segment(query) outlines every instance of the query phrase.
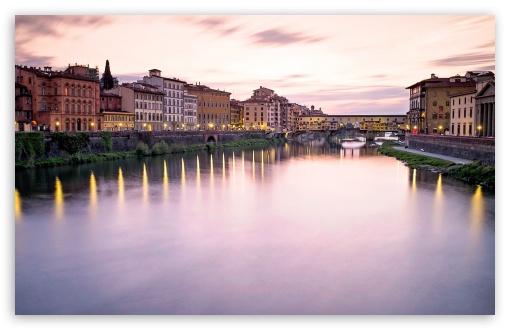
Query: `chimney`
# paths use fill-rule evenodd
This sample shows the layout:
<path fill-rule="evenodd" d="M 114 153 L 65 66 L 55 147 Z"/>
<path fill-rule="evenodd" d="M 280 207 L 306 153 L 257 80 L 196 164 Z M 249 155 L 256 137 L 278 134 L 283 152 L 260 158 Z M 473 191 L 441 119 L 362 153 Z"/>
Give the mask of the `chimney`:
<path fill-rule="evenodd" d="M 431 75 L 431 78 L 437 78 L 437 77 L 433 72 Z"/>

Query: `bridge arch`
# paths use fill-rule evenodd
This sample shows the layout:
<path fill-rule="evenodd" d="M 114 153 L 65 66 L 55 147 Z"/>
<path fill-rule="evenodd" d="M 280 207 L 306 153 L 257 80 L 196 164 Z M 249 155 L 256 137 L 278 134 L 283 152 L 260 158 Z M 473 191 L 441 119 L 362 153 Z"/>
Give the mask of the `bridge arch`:
<path fill-rule="evenodd" d="M 204 141 L 207 143 L 217 143 L 218 141 L 218 134 L 216 133 L 212 134 L 204 134 Z"/>

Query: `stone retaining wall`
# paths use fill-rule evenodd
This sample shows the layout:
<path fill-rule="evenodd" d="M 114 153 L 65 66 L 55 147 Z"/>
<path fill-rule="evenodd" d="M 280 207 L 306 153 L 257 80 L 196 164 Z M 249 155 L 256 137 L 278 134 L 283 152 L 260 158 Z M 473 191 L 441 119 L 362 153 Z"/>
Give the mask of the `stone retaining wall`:
<path fill-rule="evenodd" d="M 240 140 L 260 138 L 266 138 L 266 133 L 262 131 L 160 131 L 145 131 L 141 132 L 131 131 L 121 131 L 119 132 L 110 132 L 112 136 L 112 152 L 130 151 L 135 150 L 139 141 L 146 143 L 151 148 L 157 142 L 163 141 L 169 144 L 205 144 L 210 137 L 213 142 L 222 143 Z M 84 132 L 89 135 L 90 142 L 86 149 L 81 153 L 94 153 L 92 154 L 107 152 L 104 148 L 101 136 L 99 131 Z M 44 132 L 46 147 L 45 157 L 63 157 L 69 155 L 64 150 L 60 150 L 58 143 L 51 140 L 52 132 Z"/>
<path fill-rule="evenodd" d="M 427 152 L 435 153 L 463 159 L 473 160 L 477 160 L 486 165 L 495 166 L 495 139 L 491 138 L 481 138 L 467 137 L 447 136 L 416 134 L 407 134 L 405 143 L 409 148 L 418 150 L 422 149 Z"/>

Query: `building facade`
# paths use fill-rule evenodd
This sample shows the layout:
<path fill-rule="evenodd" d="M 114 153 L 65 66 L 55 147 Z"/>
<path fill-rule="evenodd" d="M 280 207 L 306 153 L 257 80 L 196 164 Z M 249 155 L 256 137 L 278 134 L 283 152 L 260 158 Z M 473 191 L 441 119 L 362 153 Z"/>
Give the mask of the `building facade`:
<path fill-rule="evenodd" d="M 230 102 L 230 127 L 233 129 L 240 129 L 243 127 L 244 121 L 243 122 L 244 114 L 244 103 L 241 101 L 235 99 L 231 99 Z"/>
<path fill-rule="evenodd" d="M 135 83 L 126 83 L 110 90 L 107 92 L 120 96 L 122 101 L 122 110 L 134 114 L 134 129 L 140 131 L 157 131 L 166 129 L 163 119 L 163 107 L 164 93 L 159 91 L 157 87 L 144 83 L 137 82 Z"/>
<path fill-rule="evenodd" d="M 170 130 L 177 130 L 187 126 L 186 118 L 189 122 L 189 116 L 186 117 L 184 109 L 184 87 L 187 82 L 175 78 L 161 77 L 161 71 L 157 69 L 151 69 L 148 76 L 143 77 L 143 80 L 138 82 L 143 82 L 151 85 L 157 87 L 160 92 L 164 93 L 164 110 L 163 108 L 164 115 L 163 120 L 165 129 Z"/>
<path fill-rule="evenodd" d="M 15 82 L 15 131 L 30 131 L 34 130 L 34 124 L 32 121 L 32 97 L 31 93 L 26 86 Z"/>
<path fill-rule="evenodd" d="M 202 130 L 221 130 L 227 129 L 230 122 L 230 97 L 231 93 L 210 88 L 207 86 L 199 84 L 192 85 L 191 83 L 184 86 L 187 94 L 197 96 L 197 123 Z"/>
<path fill-rule="evenodd" d="M 495 122 L 495 116 L 496 112 L 495 105 L 495 75 L 491 72 L 479 72 L 474 79 L 476 82 L 476 90 L 477 90 L 475 98 L 476 118 L 477 135 L 480 136 L 491 137 L 495 137 L 495 131 L 496 127 Z"/>
<path fill-rule="evenodd" d="M 332 130 L 357 128 L 362 132 L 397 132 L 405 130 L 406 115 L 334 115 L 320 114 L 318 115 L 303 115 L 299 116 L 296 130 L 301 131 L 305 130 L 309 131 L 318 130 Z"/>
<path fill-rule="evenodd" d="M 15 76 L 16 82 L 26 87 L 25 93 L 31 93 L 32 130 L 71 131 L 80 131 L 102 129 L 102 118 L 99 105 L 100 96 L 98 79 L 90 77 L 90 71 L 84 67 L 76 67 L 63 71 L 53 71 L 50 67 L 38 68 L 15 65 Z"/>
<path fill-rule="evenodd" d="M 183 129 L 190 130 L 196 130 L 200 127 L 197 126 L 197 96 L 188 94 L 184 91 L 184 124 Z"/>
<path fill-rule="evenodd" d="M 476 123 L 475 102 L 476 90 L 473 90 L 450 95 L 451 112 L 449 126 L 448 123 L 444 125 L 440 124 L 440 133 L 448 134 L 458 136 L 476 136 Z"/>
<path fill-rule="evenodd" d="M 101 108 L 101 112 L 103 116 L 103 130 L 111 131 L 134 130 L 134 114 L 130 112 L 122 110 L 122 100 L 121 96 L 113 93 L 103 91 L 100 95 L 101 95 L 100 104 Z"/>
<path fill-rule="evenodd" d="M 458 75 L 450 78 L 439 78 L 433 73 L 429 79 L 423 80 L 405 88 L 410 90 L 409 102 L 408 123 L 409 128 L 414 132 L 429 134 L 430 133 L 438 133 L 448 125 L 450 121 L 450 95 L 469 91 L 475 89 L 475 83 L 472 78 Z"/>

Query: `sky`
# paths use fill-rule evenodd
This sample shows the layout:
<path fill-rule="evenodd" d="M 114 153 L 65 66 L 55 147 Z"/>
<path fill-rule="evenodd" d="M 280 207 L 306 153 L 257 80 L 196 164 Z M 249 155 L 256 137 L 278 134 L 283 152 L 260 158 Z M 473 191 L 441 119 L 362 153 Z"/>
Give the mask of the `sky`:
<path fill-rule="evenodd" d="M 408 110 L 409 86 L 434 74 L 440 77 L 449 77 L 469 71 L 489 70 L 495 73 L 495 16 L 491 14 L 474 15 L 416 14 L 409 15 L 343 14 L 328 15 L 324 14 L 306 15 L 250 14 L 210 15 L 200 13 L 196 14 L 131 15 L 127 14 L 103 15 L 15 15 L 15 64 L 39 67 L 49 66 L 56 70 L 63 70 L 70 64 L 97 66 L 101 75 L 108 59 L 113 77 L 118 77 L 120 82 L 131 82 L 141 79 L 151 69 L 160 69 L 163 77 L 176 78 L 193 84 L 199 83 L 232 93 L 231 98 L 244 101 L 260 86 L 268 87 L 291 102 L 322 109 L 326 114 L 405 114 Z"/>
<path fill-rule="evenodd" d="M 255 2 L 214 0 L 174 1 L 153 0 L 149 2 L 89 0 L 78 2 L 24 0 L 7 2 L 2 5 L 1 35 L 3 72 L 14 74 L 14 64 L 65 68 L 70 63 L 97 65 L 103 74 L 106 59 L 110 60 L 113 75 L 126 82 L 138 79 L 154 68 L 161 70 L 163 75 L 226 90 L 239 100 L 249 97 L 253 90 L 263 85 L 294 102 L 322 108 L 325 113 L 381 113 L 404 114 L 407 110 L 408 92 L 405 88 L 435 73 L 442 78 L 469 71 L 494 67 L 494 43 L 497 38 L 498 73 L 502 73 L 496 91 L 506 91 L 506 84 L 510 17 L 504 1 L 430 0 L 426 1 L 384 0 L 331 1 L 325 0 L 281 2 L 261 0 Z M 14 221 L 2 221 L 1 240 L 5 244 L 0 255 L 3 271 L 1 277 L 3 297 L 0 301 L 0 323 L 11 329 L 91 329 L 106 329 L 120 324 L 125 330 L 149 326 L 153 329 L 165 329 L 172 326 L 182 329 L 278 329 L 290 325 L 294 329 L 337 329 L 342 327 L 361 329 L 451 329 L 459 326 L 465 329 L 506 329 L 510 326 L 509 301 L 510 294 L 508 256 L 510 241 L 505 236 L 508 231 L 508 209 L 501 203 L 496 203 L 496 290 L 496 316 L 478 317 L 447 316 L 377 317 L 250 317 L 225 318 L 211 317 L 146 318 L 142 317 L 124 318 L 120 317 L 20 318 L 14 316 Z M 0 138 L 7 155 L 1 164 L 7 184 L 1 186 L 1 208 L 8 215 L 2 219 L 14 219 L 12 188 L 14 184 L 14 136 L 10 120 L 1 120 Z M 139 15 L 176 15 L 180 20 L 168 20 L 164 28 L 148 30 L 152 23 L 146 19 L 136 23 L 132 17 L 123 28 L 132 33 L 126 37 L 112 23 L 124 21 L 119 15 Z M 54 19 L 36 27 L 26 22 L 16 29 L 15 20 L 16 15 L 77 15 L 71 20 Z M 508 117 L 507 112 L 497 110 L 498 151 L 509 142 L 504 126 Z M 508 171 L 498 171 L 496 192 L 504 198 L 508 181 Z M 455 19 L 443 15 L 495 15 L 495 23 L 481 18 Z M 497 152 L 497 167 L 507 168 L 506 152 Z M 0 79 L 1 87 L 14 93 L 13 79 Z M 371 20 L 349 20 L 343 15 L 373 15 Z M 497 94 L 498 109 L 506 109 L 507 98 Z M 4 109 L 13 109 L 14 98 L 6 97 Z M 219 20 L 206 20 L 204 15 L 228 15 Z M 303 15 L 290 23 L 288 15 Z M 80 16 L 85 14 L 96 16 L 92 21 Z M 408 15 L 429 15 L 421 20 Z M 15 117 L 5 111 L 2 119 Z M 248 19 L 236 15 L 256 15 Z M 338 15 L 329 20 L 323 15 Z M 96 19 L 98 15 L 115 15 Z M 144 36 L 137 36 L 138 31 L 144 31 Z M 88 34 L 96 36 L 88 41 Z M 403 17 L 387 17 L 396 14 Z"/>

